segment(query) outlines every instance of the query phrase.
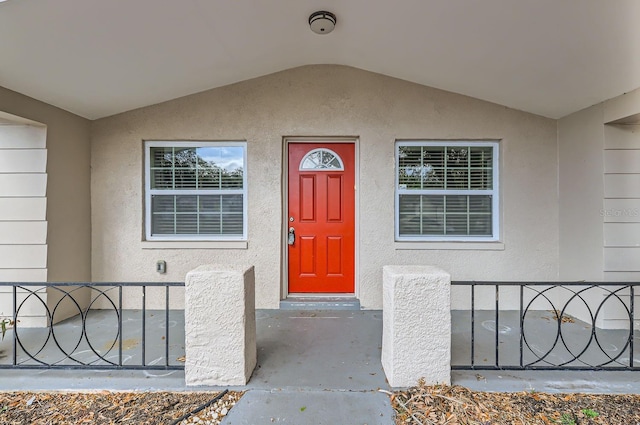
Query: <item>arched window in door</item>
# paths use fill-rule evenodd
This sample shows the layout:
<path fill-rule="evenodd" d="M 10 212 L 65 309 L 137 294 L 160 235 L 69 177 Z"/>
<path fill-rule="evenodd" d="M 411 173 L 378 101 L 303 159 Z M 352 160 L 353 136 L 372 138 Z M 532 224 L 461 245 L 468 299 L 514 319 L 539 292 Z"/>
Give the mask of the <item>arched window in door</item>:
<path fill-rule="evenodd" d="M 319 148 L 310 151 L 303 157 L 300 163 L 299 170 L 318 170 L 337 171 L 344 170 L 344 166 L 341 158 L 333 151 L 325 148 Z"/>

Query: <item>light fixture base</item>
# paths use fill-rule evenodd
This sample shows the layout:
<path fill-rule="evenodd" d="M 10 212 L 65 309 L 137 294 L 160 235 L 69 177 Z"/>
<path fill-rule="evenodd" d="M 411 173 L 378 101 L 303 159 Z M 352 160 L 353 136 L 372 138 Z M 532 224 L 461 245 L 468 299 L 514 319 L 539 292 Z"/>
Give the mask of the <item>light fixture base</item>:
<path fill-rule="evenodd" d="M 325 11 L 317 11 L 310 15 L 309 20 L 309 24 L 312 31 L 317 34 L 324 35 L 332 32 L 335 27 L 336 21 L 337 23 L 336 17 L 333 13 Z"/>

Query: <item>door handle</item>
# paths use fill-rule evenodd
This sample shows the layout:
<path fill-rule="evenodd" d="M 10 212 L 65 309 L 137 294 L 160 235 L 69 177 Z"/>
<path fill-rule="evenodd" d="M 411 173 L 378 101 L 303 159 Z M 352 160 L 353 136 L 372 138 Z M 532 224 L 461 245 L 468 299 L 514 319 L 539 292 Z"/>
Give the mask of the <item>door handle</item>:
<path fill-rule="evenodd" d="M 294 227 L 290 227 L 289 229 L 288 236 L 288 245 L 294 245 L 295 239 L 295 231 Z"/>

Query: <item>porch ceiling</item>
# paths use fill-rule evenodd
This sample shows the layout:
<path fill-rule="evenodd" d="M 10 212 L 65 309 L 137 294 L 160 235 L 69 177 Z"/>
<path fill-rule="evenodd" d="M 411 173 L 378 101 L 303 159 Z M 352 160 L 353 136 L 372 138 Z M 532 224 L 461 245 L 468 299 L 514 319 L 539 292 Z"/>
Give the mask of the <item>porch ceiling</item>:
<path fill-rule="evenodd" d="M 157 0 L 10 0 L 0 3 L 0 85 L 84 116 L 94 119 L 297 66 L 309 64 L 344 64 L 479 98 L 549 117 L 556 118 L 640 87 L 640 3 L 636 0 L 526 0 L 403 0 L 399 2 L 380 0 L 275 0 L 195 0 L 179 1 Z M 307 18 L 313 11 L 325 9 L 336 14 L 338 22 L 334 33 L 321 37 L 308 30 Z"/>

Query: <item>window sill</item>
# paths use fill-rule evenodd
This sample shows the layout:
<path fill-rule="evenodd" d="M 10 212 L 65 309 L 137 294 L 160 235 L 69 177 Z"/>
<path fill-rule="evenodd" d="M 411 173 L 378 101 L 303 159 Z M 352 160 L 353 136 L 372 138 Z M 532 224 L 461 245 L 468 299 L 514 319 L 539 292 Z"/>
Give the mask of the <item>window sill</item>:
<path fill-rule="evenodd" d="M 476 250 L 499 251 L 505 251 L 505 244 L 500 242 L 462 242 L 464 241 L 456 242 L 427 242 L 422 241 L 418 242 L 395 242 L 394 247 L 397 250 Z"/>
<path fill-rule="evenodd" d="M 141 241 L 141 249 L 248 249 L 248 241 Z"/>

